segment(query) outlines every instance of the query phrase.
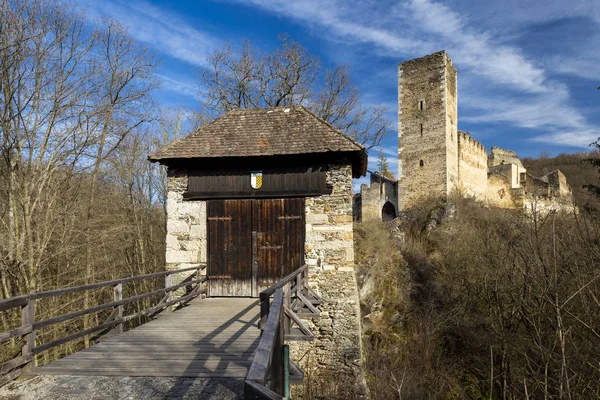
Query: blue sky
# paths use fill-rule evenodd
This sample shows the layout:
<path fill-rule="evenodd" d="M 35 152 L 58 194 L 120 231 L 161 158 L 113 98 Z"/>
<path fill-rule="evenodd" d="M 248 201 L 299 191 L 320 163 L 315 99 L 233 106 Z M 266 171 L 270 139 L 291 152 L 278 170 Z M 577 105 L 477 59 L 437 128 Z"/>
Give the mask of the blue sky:
<path fill-rule="evenodd" d="M 385 104 L 395 132 L 384 142 L 384 150 L 390 157 L 390 166 L 396 173 L 397 81 L 397 63 L 446 49 L 458 70 L 459 129 L 468 131 L 486 146 L 496 145 L 516 151 L 521 157 L 584 151 L 600 134 L 600 58 L 600 0 L 456 0 L 442 1 L 422 0 L 393 1 L 381 0 L 245 0 L 149 1 L 77 0 L 93 15 L 105 14 L 122 22 L 136 39 L 152 48 L 163 61 L 156 73 L 163 84 L 155 97 L 163 106 L 197 108 L 199 88 L 196 72 L 206 64 L 207 55 L 227 42 L 236 45 L 247 38 L 260 48 L 268 52 L 279 44 L 277 36 L 285 33 L 321 58 L 323 66 L 348 65 L 354 82 L 361 90 L 365 104 Z M 379 151 L 375 148 L 370 158 L 376 160 Z"/>

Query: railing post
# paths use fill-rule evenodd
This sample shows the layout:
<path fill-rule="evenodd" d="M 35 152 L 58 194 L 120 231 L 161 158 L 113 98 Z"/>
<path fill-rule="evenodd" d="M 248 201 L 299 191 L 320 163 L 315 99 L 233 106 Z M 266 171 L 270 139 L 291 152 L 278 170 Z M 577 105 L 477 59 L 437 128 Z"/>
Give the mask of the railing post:
<path fill-rule="evenodd" d="M 304 269 L 303 273 L 304 277 L 304 287 L 306 290 L 306 292 L 308 292 L 309 284 L 309 268 L 308 266 Z"/>
<path fill-rule="evenodd" d="M 262 293 L 260 295 L 260 313 L 259 328 L 262 330 L 265 323 L 266 323 L 270 308 L 270 296 Z"/>
<path fill-rule="evenodd" d="M 284 373 L 283 380 L 283 394 L 284 398 L 289 399 L 290 397 L 290 373 L 289 369 L 290 361 L 289 349 L 289 345 L 283 345 L 283 360 L 284 366 L 283 375 Z"/>
<path fill-rule="evenodd" d="M 298 297 L 298 294 L 304 294 L 303 277 L 303 273 L 296 275 L 296 294 Z"/>
<path fill-rule="evenodd" d="M 165 277 L 165 288 L 170 288 L 168 287 L 172 286 L 173 276 L 174 275 L 170 274 Z M 167 303 L 171 301 L 173 296 L 172 295 L 172 290 L 170 290 L 165 293 L 165 303 Z M 172 304 L 171 306 L 167 306 L 166 311 L 168 312 L 172 312 L 173 308 Z"/>
<path fill-rule="evenodd" d="M 26 305 L 22 309 L 22 326 L 33 325 L 35 321 L 35 300 L 29 299 Z M 34 329 L 25 336 L 25 342 L 22 348 L 22 356 L 25 357 L 31 356 L 35 345 L 36 334 Z M 35 364 L 35 358 L 26 364 L 22 367 L 23 371 L 27 371 L 31 369 Z"/>
<path fill-rule="evenodd" d="M 284 334 L 284 316 L 283 307 L 281 307 L 279 318 L 279 326 L 277 330 L 277 337 L 275 341 L 275 346 L 271 368 L 271 376 L 273 384 L 273 390 L 282 396 L 284 392 L 284 352 L 283 348 L 285 343 Z"/>
<path fill-rule="evenodd" d="M 289 309 L 290 309 L 291 305 L 291 282 L 289 282 L 284 285 L 283 290 L 283 305 Z M 291 321 L 289 317 L 284 312 L 284 334 L 289 334 L 291 330 Z"/>
<path fill-rule="evenodd" d="M 196 279 L 200 281 L 198 283 L 197 282 L 197 287 L 191 290 L 197 290 L 198 294 L 199 297 L 202 298 L 202 292 L 201 294 L 202 288 L 202 283 L 200 280 L 201 280 L 202 276 L 201 275 L 201 267 L 199 266 L 196 272 Z"/>
<path fill-rule="evenodd" d="M 113 286 L 113 297 L 115 302 L 123 300 L 123 287 L 122 283 Z M 119 304 L 116 308 L 115 320 L 116 319 L 118 320 L 123 318 L 123 312 L 124 306 Z M 123 334 L 123 322 L 121 322 L 114 327 L 114 332 L 117 334 Z"/>

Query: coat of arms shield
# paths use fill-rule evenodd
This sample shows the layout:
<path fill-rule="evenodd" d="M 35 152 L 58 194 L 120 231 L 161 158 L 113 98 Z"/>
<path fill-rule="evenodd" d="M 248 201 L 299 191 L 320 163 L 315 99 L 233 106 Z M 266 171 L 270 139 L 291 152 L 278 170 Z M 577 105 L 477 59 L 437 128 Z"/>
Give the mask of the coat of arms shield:
<path fill-rule="evenodd" d="M 260 189 L 262 186 L 263 177 L 262 176 L 262 171 L 252 171 L 250 172 L 251 176 L 251 187 L 254 189 Z"/>

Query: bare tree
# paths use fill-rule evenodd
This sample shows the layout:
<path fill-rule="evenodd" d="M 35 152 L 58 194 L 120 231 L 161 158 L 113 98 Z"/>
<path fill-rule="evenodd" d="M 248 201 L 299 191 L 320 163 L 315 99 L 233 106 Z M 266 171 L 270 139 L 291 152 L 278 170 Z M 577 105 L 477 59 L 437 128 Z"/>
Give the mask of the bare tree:
<path fill-rule="evenodd" d="M 44 265 L 46 249 L 60 224 L 54 219 L 62 217 L 52 205 L 60 204 L 59 198 L 65 195 L 64 187 L 55 183 L 68 181 L 71 174 L 62 174 L 77 165 L 91 139 L 83 128 L 90 120 L 90 104 L 93 93 L 86 75 L 86 68 L 95 41 L 85 33 L 83 18 L 75 11 L 69 11 L 64 4 L 50 1 L 33 0 L 29 1 L 7 1 L 0 3 L 2 22 L 0 26 L 0 79 L 2 91 L 0 101 L 1 117 L 0 124 L 2 167 L 7 197 L 7 219 L 1 219 L 6 236 L 1 244 L 5 246 L 4 271 L 15 274 L 17 270 L 19 276 L 14 282 L 21 290 L 30 291 L 38 289 L 37 277 Z"/>
<path fill-rule="evenodd" d="M 156 63 L 147 48 L 142 47 L 131 38 L 123 26 L 113 20 L 105 20 L 102 29 L 97 30 L 94 35 L 97 43 L 97 56 L 92 67 L 96 97 L 91 122 L 87 127 L 94 140 L 93 148 L 95 153 L 88 194 L 86 217 L 84 222 L 86 243 L 85 276 L 88 283 L 94 280 L 93 250 L 92 241 L 93 232 L 92 223 L 97 187 L 97 180 L 103 160 L 115 150 L 131 131 L 152 120 L 152 104 L 149 92 L 159 84 L 152 76 Z M 84 329 L 89 326 L 88 315 L 84 320 Z M 86 292 L 85 307 L 89 306 L 88 292 Z"/>
<path fill-rule="evenodd" d="M 367 106 L 361 105 L 360 91 L 351 82 L 348 67 L 339 67 L 323 72 L 319 58 L 308 53 L 307 49 L 283 35 L 281 39 L 281 46 L 271 53 L 266 54 L 256 49 L 248 40 L 238 49 L 228 44 L 213 53 L 209 60 L 209 67 L 200 73 L 200 83 L 205 93 L 202 103 L 203 107 L 217 114 L 233 109 L 301 105 L 309 107 L 319 116 L 329 121 L 336 127 L 356 139 L 368 148 L 379 145 L 382 139 L 390 133 L 390 121 L 385 118 L 386 108 L 382 106 Z"/>
<path fill-rule="evenodd" d="M 34 291 L 57 284 L 70 284 L 79 279 L 79 283 L 92 281 L 107 253 L 105 237 L 93 228 L 107 229 L 97 222 L 102 213 L 103 202 L 98 202 L 99 185 L 106 159 L 117 149 L 131 132 L 151 120 L 153 107 L 149 93 L 158 84 L 153 78 L 155 63 L 152 54 L 132 40 L 124 28 L 114 21 L 104 20 L 91 27 L 81 10 L 69 3 L 57 0 L 8 0 L 0 3 L 0 179 L 3 183 L 0 208 L 0 272 L 3 298 Z"/>

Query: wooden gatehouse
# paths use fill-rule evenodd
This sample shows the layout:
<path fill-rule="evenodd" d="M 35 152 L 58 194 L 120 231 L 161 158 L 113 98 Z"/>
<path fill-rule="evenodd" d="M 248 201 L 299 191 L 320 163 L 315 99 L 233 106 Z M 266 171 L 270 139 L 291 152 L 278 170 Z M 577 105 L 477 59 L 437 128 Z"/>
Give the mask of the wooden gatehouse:
<path fill-rule="evenodd" d="M 306 199 L 318 200 L 332 194 L 333 183 L 327 179 L 332 166 L 350 165 L 353 177 L 365 175 L 367 155 L 364 148 L 303 107 L 280 107 L 276 108 L 231 111 L 187 136 L 167 145 L 148 158 L 167 166 L 169 183 L 166 261 L 170 270 L 207 262 L 208 296 L 257 297 L 261 291 L 305 264 L 307 246 Z M 351 187 L 347 187 L 345 195 L 352 196 Z M 351 240 L 344 248 L 351 248 Z"/>

